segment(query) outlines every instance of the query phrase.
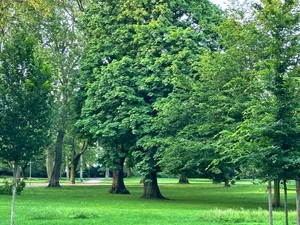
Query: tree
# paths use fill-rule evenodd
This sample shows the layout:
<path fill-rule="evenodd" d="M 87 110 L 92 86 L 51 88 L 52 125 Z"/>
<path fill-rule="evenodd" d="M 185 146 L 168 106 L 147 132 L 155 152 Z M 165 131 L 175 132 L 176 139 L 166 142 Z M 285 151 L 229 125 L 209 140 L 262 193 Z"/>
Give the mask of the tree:
<path fill-rule="evenodd" d="M 157 113 L 155 106 L 157 100 L 166 96 L 172 92 L 172 78 L 176 73 L 176 66 L 182 70 L 186 69 L 181 61 L 188 62 L 189 56 L 194 57 L 200 50 L 203 45 L 213 47 L 214 34 L 209 32 L 211 26 L 219 17 L 219 12 L 213 5 L 205 1 L 200 4 L 196 1 L 188 2 L 163 1 L 159 2 L 141 1 L 130 2 L 126 1 L 104 1 L 100 3 L 95 0 L 87 10 L 83 22 L 84 31 L 89 38 L 86 44 L 84 59 L 82 63 L 82 74 L 87 92 L 86 100 L 82 110 L 82 120 L 79 124 L 96 139 L 110 147 L 109 140 L 118 145 L 126 144 L 128 149 L 133 149 L 135 157 L 139 162 L 137 166 L 144 177 L 144 198 L 163 198 L 158 188 L 156 174 L 160 169 L 158 163 L 161 156 L 160 146 L 156 139 L 158 132 L 154 124 Z M 121 147 L 116 154 L 122 154 Z"/>
<path fill-rule="evenodd" d="M 52 103 L 51 94 L 52 89 L 51 80 L 52 73 L 51 68 L 47 63 L 43 54 L 45 54 L 35 38 L 27 32 L 26 27 L 18 26 L 18 33 L 13 33 L 9 43 L 7 41 L 1 50 L 0 55 L 0 122 L 1 126 L 0 137 L 0 157 L 13 166 L 14 183 L 13 187 L 12 204 L 12 212 L 11 223 L 14 224 L 14 205 L 17 181 L 19 171 L 18 169 L 21 164 L 29 162 L 33 157 L 41 154 L 48 142 L 51 123 L 51 107 Z"/>
<path fill-rule="evenodd" d="M 6 43 L 1 53 L 1 102 L 1 141 L 1 157 L 10 162 L 13 162 L 15 166 L 19 166 L 21 162 L 30 160 L 34 155 L 38 155 L 48 142 L 48 134 L 50 122 L 51 108 L 51 97 L 50 93 L 51 89 L 51 68 L 45 63 L 42 50 L 38 46 L 36 40 L 31 36 L 26 35 L 26 31 L 21 31 L 20 34 L 15 36 L 12 40 L 12 44 Z"/>
<path fill-rule="evenodd" d="M 268 180 L 283 180 L 286 192 L 286 180 L 297 178 L 299 163 L 298 159 L 299 137 L 299 116 L 297 112 L 299 105 L 299 83 L 298 79 L 299 69 L 299 1 L 262 1 L 248 3 L 246 12 L 243 8 L 233 10 L 222 28 L 223 36 L 223 45 L 227 47 L 221 55 L 225 58 L 234 58 L 236 63 L 243 62 L 239 56 L 246 60 L 248 65 L 243 69 L 249 82 L 245 89 L 250 97 L 243 112 L 243 121 L 235 130 L 223 130 L 223 142 L 225 150 L 235 158 L 248 163 L 248 165 L 256 168 L 256 176 Z M 227 67 L 224 62 L 219 68 Z"/>
<path fill-rule="evenodd" d="M 46 18 L 39 24 L 41 37 L 43 42 L 49 49 L 51 53 L 52 63 L 57 75 L 54 80 L 55 90 L 55 106 L 54 104 L 55 115 L 53 127 L 53 144 L 48 146 L 47 151 L 47 167 L 49 182 L 49 187 L 60 187 L 59 181 L 61 174 L 61 169 L 63 162 L 63 158 L 64 150 L 72 151 L 72 155 L 70 152 L 64 154 L 72 156 L 71 162 L 76 162 L 76 154 L 74 154 L 75 144 L 75 139 L 79 139 L 74 126 L 76 114 L 73 98 L 75 94 L 76 84 L 75 80 L 78 67 L 78 61 L 80 57 L 81 51 L 80 33 L 77 28 L 76 20 L 80 13 L 78 11 L 76 1 L 71 1 L 67 2 L 55 1 L 51 6 L 50 10 Z M 68 148 L 65 138 L 73 140 L 69 144 L 71 148 Z M 73 164 L 72 168 L 76 169 Z"/>

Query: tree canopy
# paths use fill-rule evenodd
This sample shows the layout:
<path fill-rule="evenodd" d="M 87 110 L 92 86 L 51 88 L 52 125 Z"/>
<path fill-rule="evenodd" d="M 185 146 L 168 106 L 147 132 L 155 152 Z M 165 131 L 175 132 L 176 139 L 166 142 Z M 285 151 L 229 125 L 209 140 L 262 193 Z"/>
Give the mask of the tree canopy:
<path fill-rule="evenodd" d="M 52 70 L 44 59 L 44 52 L 40 49 L 36 39 L 32 36 L 28 35 L 25 29 L 13 38 L 11 43 L 6 42 L 0 54 L 1 65 L 0 78 L 0 116 L 1 122 L 0 141 L 0 156 L 6 161 L 14 163 L 17 165 L 24 161 L 28 161 L 34 156 L 40 154 L 49 143 L 47 137 L 49 135 L 52 100 L 51 92 L 52 88 L 51 81 Z"/>

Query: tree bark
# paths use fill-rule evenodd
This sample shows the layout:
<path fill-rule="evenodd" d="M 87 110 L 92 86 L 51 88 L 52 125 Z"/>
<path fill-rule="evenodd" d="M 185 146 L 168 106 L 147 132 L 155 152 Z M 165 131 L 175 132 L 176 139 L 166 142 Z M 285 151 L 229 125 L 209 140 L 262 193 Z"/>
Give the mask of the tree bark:
<path fill-rule="evenodd" d="M 54 165 L 53 154 L 52 150 L 51 149 L 47 149 L 46 152 L 46 167 L 48 180 L 50 181 L 53 170 Z"/>
<path fill-rule="evenodd" d="M 273 215 L 272 210 L 273 212 L 272 199 L 272 182 L 270 181 L 268 181 L 268 188 L 267 186 L 268 193 L 269 213 L 269 225 L 273 225 Z"/>
<path fill-rule="evenodd" d="M 185 176 L 187 175 L 183 173 L 179 175 L 179 179 L 178 183 L 181 184 L 189 184 L 189 181 L 187 176 Z"/>
<path fill-rule="evenodd" d="M 133 176 L 132 168 L 127 168 L 127 176 L 125 177 L 129 178 L 132 178 Z"/>
<path fill-rule="evenodd" d="M 108 167 L 106 167 L 105 174 L 105 179 L 108 179 L 109 177 L 109 172 L 110 172 Z"/>
<path fill-rule="evenodd" d="M 284 188 L 284 202 L 285 218 L 285 224 L 287 225 L 289 224 L 288 219 L 288 204 L 287 200 L 288 202 L 287 197 L 287 182 L 285 178 L 283 182 Z"/>
<path fill-rule="evenodd" d="M 296 184 L 296 204 L 297 220 L 297 225 L 300 225 L 300 184 L 299 179 L 297 179 L 295 180 Z"/>
<path fill-rule="evenodd" d="M 75 138 L 74 138 L 72 146 L 72 150 L 71 157 L 72 157 L 70 167 L 70 182 L 71 184 L 75 184 L 75 177 L 77 169 L 77 167 L 79 163 L 79 161 L 83 153 L 87 150 L 87 145 L 88 147 L 87 141 L 84 141 L 80 152 L 78 153 L 76 153 L 75 144 Z"/>
<path fill-rule="evenodd" d="M 130 194 L 130 193 L 126 188 L 124 182 L 124 171 L 123 171 L 125 159 L 124 157 L 120 157 L 119 164 L 119 168 L 113 170 L 113 180 L 112 187 L 109 191 L 109 193 L 116 194 Z"/>
<path fill-rule="evenodd" d="M 65 131 L 59 130 L 57 137 L 55 148 L 55 162 L 53 170 L 51 176 L 48 186 L 49 187 L 61 187 L 59 181 L 61 173 L 62 158 L 63 142 Z"/>
<path fill-rule="evenodd" d="M 274 180 L 274 196 L 273 203 L 273 207 L 280 207 L 281 203 L 280 205 L 280 180 Z"/>
<path fill-rule="evenodd" d="M 19 178 L 19 174 L 20 174 L 19 168 L 16 162 L 14 162 L 13 169 L 13 178 L 12 195 L 11 212 L 11 223 L 9 224 L 14 225 L 15 223 L 15 202 L 16 196 L 17 182 Z"/>
<path fill-rule="evenodd" d="M 141 198 L 148 199 L 166 199 L 161 193 L 158 186 L 157 179 L 157 174 L 156 172 L 152 172 L 146 176 L 144 180 L 144 191 L 141 197 Z"/>

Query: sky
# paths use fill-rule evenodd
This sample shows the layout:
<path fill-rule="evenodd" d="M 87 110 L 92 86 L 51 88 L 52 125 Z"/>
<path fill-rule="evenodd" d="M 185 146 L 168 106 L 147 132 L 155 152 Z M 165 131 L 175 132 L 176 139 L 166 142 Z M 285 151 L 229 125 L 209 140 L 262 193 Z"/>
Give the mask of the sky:
<path fill-rule="evenodd" d="M 209 0 L 212 2 L 223 7 L 224 7 L 227 1 L 225 0 Z"/>

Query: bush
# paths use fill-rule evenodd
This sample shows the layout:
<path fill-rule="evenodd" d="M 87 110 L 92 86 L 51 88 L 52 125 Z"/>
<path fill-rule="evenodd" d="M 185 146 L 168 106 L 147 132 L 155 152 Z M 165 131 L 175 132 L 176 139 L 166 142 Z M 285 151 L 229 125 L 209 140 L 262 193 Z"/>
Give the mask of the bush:
<path fill-rule="evenodd" d="M 9 183 L 6 179 L 3 186 L 2 184 L 0 187 L 0 195 L 12 195 L 12 192 L 14 183 Z M 20 195 L 23 189 L 25 188 L 26 184 L 23 180 L 24 179 L 19 179 L 17 182 L 16 194 Z"/>

